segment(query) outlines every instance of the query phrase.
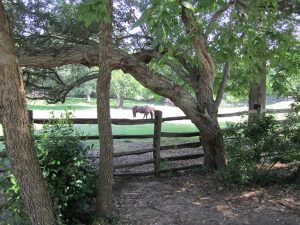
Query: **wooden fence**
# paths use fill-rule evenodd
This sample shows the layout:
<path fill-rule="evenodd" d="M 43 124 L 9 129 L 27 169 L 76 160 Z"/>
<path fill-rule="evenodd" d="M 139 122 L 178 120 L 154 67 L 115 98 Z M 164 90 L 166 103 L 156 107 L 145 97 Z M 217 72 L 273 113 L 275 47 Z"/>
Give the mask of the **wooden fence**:
<path fill-rule="evenodd" d="M 113 139 L 142 139 L 149 138 L 153 139 L 152 148 L 136 150 L 124 152 L 115 152 L 113 157 L 121 157 L 133 155 L 138 155 L 152 152 L 153 158 L 141 161 L 124 164 L 118 164 L 114 166 L 114 169 L 132 168 L 149 164 L 154 164 L 154 170 L 152 171 L 136 173 L 128 173 L 116 174 L 119 175 L 149 175 L 153 174 L 158 177 L 160 173 L 164 172 L 188 169 L 197 167 L 201 167 L 201 163 L 174 168 L 162 168 L 160 163 L 167 161 L 173 162 L 174 161 L 185 160 L 198 159 L 204 156 L 203 152 L 199 148 L 199 152 L 192 154 L 188 154 L 164 157 L 161 157 L 161 151 L 174 150 L 190 148 L 197 148 L 201 146 L 200 140 L 196 142 L 162 146 L 161 141 L 162 137 L 200 137 L 200 132 L 184 132 L 186 133 L 162 132 L 161 129 L 162 123 L 167 121 L 184 120 L 189 119 L 185 116 L 163 118 L 161 111 L 155 110 L 155 119 L 137 119 L 133 120 L 129 119 L 112 119 L 111 122 L 116 125 L 129 125 L 150 124 L 154 124 L 154 130 L 153 134 L 129 135 L 113 135 Z M 81 118 L 73 118 L 72 120 L 74 124 L 97 124 L 97 119 Z M 250 113 L 258 112 L 256 111 L 242 111 L 242 112 L 219 114 L 218 117 L 226 117 L 246 115 Z M 33 115 L 32 111 L 29 111 L 29 120 L 36 124 L 43 124 L 56 119 L 33 119 L 32 115 Z M 268 113 L 287 113 L 289 109 L 272 110 L 268 109 L 263 112 Z M 93 136 L 82 136 L 82 140 L 95 140 L 100 138 L 97 134 Z M 0 158 L 6 157 L 6 152 L 0 152 Z M 5 139 L 0 136 L 0 141 Z M 39 138 L 37 135 L 35 138 Z"/>

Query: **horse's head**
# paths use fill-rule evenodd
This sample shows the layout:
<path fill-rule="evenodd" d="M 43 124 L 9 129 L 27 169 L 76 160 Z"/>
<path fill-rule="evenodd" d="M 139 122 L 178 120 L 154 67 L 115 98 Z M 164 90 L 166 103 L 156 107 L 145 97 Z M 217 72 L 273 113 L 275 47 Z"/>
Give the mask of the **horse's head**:
<path fill-rule="evenodd" d="M 136 116 L 137 110 L 137 106 L 134 106 L 132 109 L 134 119 Z"/>

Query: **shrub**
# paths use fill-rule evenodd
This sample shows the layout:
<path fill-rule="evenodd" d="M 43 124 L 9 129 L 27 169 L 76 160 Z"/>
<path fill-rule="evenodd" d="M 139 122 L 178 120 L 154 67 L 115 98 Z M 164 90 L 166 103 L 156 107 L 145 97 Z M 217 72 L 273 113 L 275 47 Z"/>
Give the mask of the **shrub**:
<path fill-rule="evenodd" d="M 67 113 L 66 117 L 44 125 L 43 130 L 40 134 L 41 136 L 35 143 L 36 150 L 37 154 L 43 174 L 48 183 L 48 185 L 61 224 L 75 224 L 84 218 L 88 218 L 87 214 L 89 205 L 89 201 L 94 196 L 95 190 L 95 172 L 89 164 L 85 156 L 89 148 L 83 144 L 80 140 L 78 132 L 74 128 L 69 118 L 71 114 Z M 21 201 L 19 191 L 17 185 L 13 176 L 9 173 L 5 190 L 7 199 L 9 200 L 9 204 L 14 203 L 8 207 L 10 212 L 15 212 L 15 218 L 24 217 L 24 208 Z"/>
<path fill-rule="evenodd" d="M 222 176 L 227 180 L 244 184 L 252 182 L 263 181 L 263 175 L 267 175 L 270 170 L 277 162 L 281 162 L 285 163 L 300 159 L 300 139 L 299 135 L 300 131 L 300 117 L 295 113 L 290 113 L 285 121 L 280 122 L 275 120 L 274 116 L 270 115 L 263 115 L 254 117 L 251 119 L 251 123 L 245 122 L 234 124 L 228 124 L 228 129 L 226 130 L 225 137 L 235 137 L 233 140 L 226 144 L 226 149 L 228 161 L 227 168 L 221 172 Z"/>

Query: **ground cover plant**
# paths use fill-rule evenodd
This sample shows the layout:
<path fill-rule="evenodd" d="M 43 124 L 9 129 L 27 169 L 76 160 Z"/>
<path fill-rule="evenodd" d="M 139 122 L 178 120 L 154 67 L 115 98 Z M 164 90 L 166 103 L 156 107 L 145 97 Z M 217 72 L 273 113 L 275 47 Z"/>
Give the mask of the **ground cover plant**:
<path fill-rule="evenodd" d="M 80 141 L 78 132 L 68 118 L 71 115 L 66 113 L 67 117 L 51 123 L 45 124 L 39 138 L 35 143 L 36 152 L 42 169 L 43 175 L 47 181 L 51 195 L 54 200 L 55 208 L 57 214 L 61 225 L 66 224 L 74 224 L 80 221 L 86 222 L 93 217 L 89 213 L 90 201 L 95 195 L 95 179 L 96 175 L 95 171 L 86 158 L 85 155 L 90 148 Z M 9 163 L 2 161 L 2 166 L 5 166 L 6 170 L 1 187 L 5 194 L 6 201 L 5 206 L 4 215 L 8 219 L 2 224 L 25 224 L 30 224 L 26 211 L 20 196 L 19 188 L 14 177 L 9 169 Z"/>

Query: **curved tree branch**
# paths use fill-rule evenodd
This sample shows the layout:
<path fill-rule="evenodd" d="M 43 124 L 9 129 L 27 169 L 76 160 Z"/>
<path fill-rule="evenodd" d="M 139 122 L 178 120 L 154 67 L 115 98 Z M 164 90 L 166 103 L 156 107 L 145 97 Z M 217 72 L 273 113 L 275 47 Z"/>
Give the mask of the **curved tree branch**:
<path fill-rule="evenodd" d="M 217 108 L 219 107 L 224 94 L 226 84 L 228 79 L 229 79 L 230 73 L 230 65 L 229 61 L 226 61 L 225 65 L 224 63 L 223 72 L 223 76 L 218 90 L 215 102 L 215 108 Z"/>
<path fill-rule="evenodd" d="M 133 54 L 129 54 L 119 49 L 113 49 L 112 56 L 112 65 L 113 69 L 121 69 L 126 73 L 130 74 L 143 85 L 148 88 L 164 97 L 168 98 L 174 102 L 174 104 L 181 108 L 189 118 L 193 118 L 193 122 L 199 126 L 198 128 L 209 134 L 215 132 L 214 126 L 210 126 L 212 130 L 207 129 L 207 123 L 214 123 L 209 116 L 204 113 L 200 113 L 196 99 L 178 85 L 161 74 L 152 72 L 147 65 L 153 57 L 153 51 L 148 51 L 144 50 L 141 52 Z M 24 53 L 24 51 L 20 51 L 19 61 L 21 66 L 31 67 L 48 68 L 60 66 L 67 64 L 82 64 L 90 67 L 98 65 L 98 51 L 92 46 L 72 45 L 74 46 L 67 46 L 60 49 L 44 49 L 34 50 Z M 92 79 L 92 77 L 82 79 Z"/>

